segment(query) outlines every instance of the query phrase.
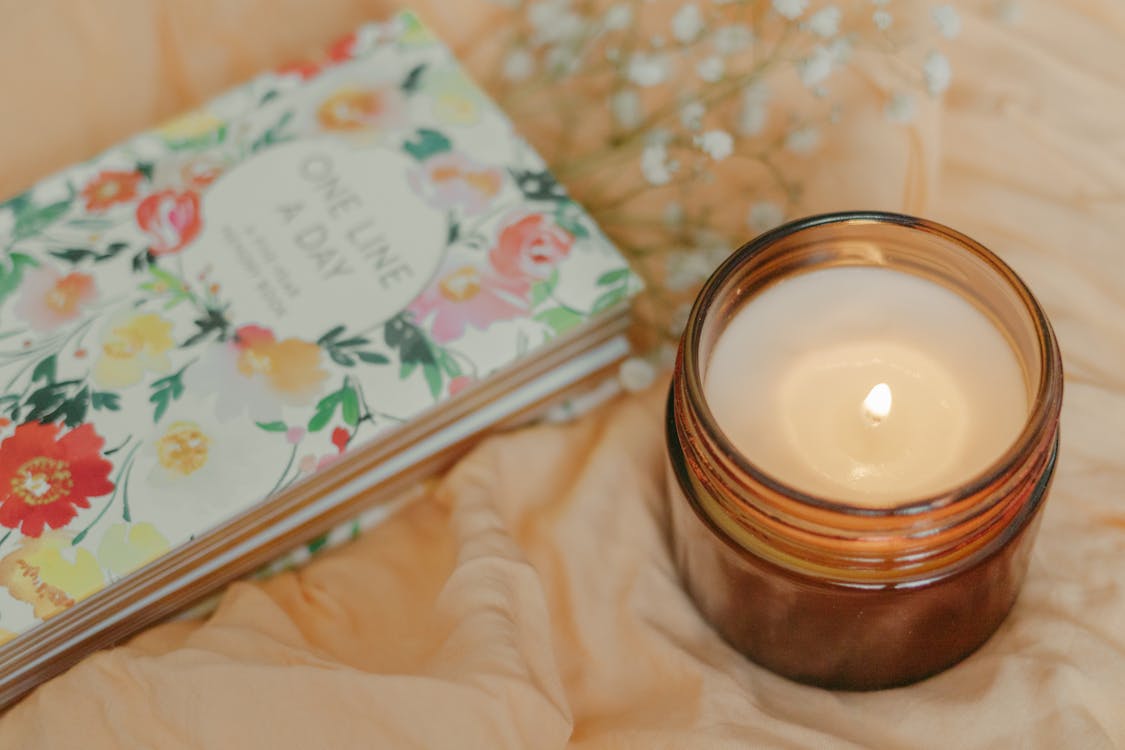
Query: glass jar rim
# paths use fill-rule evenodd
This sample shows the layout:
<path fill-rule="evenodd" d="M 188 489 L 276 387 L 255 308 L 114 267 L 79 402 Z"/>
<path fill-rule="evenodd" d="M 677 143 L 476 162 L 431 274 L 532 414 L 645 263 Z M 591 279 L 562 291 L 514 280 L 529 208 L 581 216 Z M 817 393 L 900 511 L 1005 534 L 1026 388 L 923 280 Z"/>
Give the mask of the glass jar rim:
<path fill-rule="evenodd" d="M 732 253 L 705 282 L 692 307 L 683 336 L 684 386 L 700 424 L 717 447 L 736 469 L 772 491 L 818 510 L 854 517 L 882 518 L 921 515 L 949 507 L 980 494 L 1018 467 L 1040 439 L 1045 429 L 1057 419 L 1061 409 L 1062 361 L 1055 334 L 1045 313 L 1028 287 L 1009 265 L 977 241 L 940 223 L 905 214 L 879 211 L 847 211 L 814 215 L 792 221 L 761 234 Z M 882 224 L 899 228 L 925 231 L 965 250 L 984 262 L 994 274 L 1016 293 L 1035 329 L 1040 375 L 1024 426 L 1018 436 L 1003 454 L 989 465 L 950 490 L 885 507 L 864 507 L 805 492 L 767 473 L 736 448 L 719 426 L 704 395 L 699 356 L 704 320 L 725 291 L 734 270 L 779 240 L 813 228 L 833 224 Z"/>

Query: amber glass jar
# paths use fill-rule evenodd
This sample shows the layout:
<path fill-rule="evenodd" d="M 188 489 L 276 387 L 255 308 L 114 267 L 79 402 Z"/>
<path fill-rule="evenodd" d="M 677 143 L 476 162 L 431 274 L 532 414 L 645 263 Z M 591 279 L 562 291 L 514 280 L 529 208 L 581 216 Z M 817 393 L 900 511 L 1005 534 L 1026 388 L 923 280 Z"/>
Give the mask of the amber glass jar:
<path fill-rule="evenodd" d="M 1049 322 L 1026 286 L 1001 260 L 973 240 L 936 223 L 896 214 L 848 213 L 808 218 L 773 230 L 741 248 L 718 269 L 699 294 L 684 333 L 671 384 L 666 423 L 673 552 L 686 587 L 700 609 L 724 638 L 755 662 L 792 679 L 829 688 L 863 690 L 893 687 L 922 679 L 957 663 L 987 640 L 1009 612 L 1021 587 L 1038 521 L 1054 473 L 1063 382 L 1059 350 Z M 953 490 L 935 497 L 907 498 L 890 508 L 867 508 L 802 493 L 759 470 L 752 456 L 741 455 L 719 429 L 704 397 L 703 384 L 710 352 L 728 320 L 752 297 L 779 279 L 817 269 L 846 265 L 879 266 L 920 276 L 957 292 L 988 316 L 1009 341 L 1024 371 L 1030 409 L 1023 431 L 1000 459 Z"/>

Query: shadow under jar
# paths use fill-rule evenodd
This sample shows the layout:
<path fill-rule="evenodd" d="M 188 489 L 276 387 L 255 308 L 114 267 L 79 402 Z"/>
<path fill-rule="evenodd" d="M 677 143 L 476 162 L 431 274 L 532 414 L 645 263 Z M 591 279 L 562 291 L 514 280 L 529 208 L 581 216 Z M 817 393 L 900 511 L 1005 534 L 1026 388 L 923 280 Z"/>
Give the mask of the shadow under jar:
<path fill-rule="evenodd" d="M 790 679 L 835 689 L 870 690 L 909 684 L 952 666 L 980 646 L 999 626 L 1017 598 L 1055 465 L 1063 378 L 1057 342 L 1042 309 L 1016 274 L 980 244 L 941 225 L 894 213 L 847 213 L 812 217 L 773 230 L 735 252 L 707 282 L 696 301 L 683 336 L 671 384 L 666 422 L 673 552 L 687 590 L 717 631 L 750 659 Z"/>

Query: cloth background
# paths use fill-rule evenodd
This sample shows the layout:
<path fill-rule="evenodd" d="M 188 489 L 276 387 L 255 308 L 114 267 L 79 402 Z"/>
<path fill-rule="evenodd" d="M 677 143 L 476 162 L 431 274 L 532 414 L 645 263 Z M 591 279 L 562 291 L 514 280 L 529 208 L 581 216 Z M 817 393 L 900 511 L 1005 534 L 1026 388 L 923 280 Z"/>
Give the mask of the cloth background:
<path fill-rule="evenodd" d="M 234 585 L 207 621 L 172 622 L 145 633 L 126 646 L 96 655 L 37 691 L 0 719 L 0 748 L 232 747 L 673 748 L 683 747 L 1098 748 L 1125 746 L 1125 292 L 1125 6 L 1118 0 L 1025 0 L 1018 24 L 1001 25 L 982 4 L 963 8 L 963 33 L 948 47 L 956 79 L 941 108 L 928 109 L 896 139 L 874 138 L 860 127 L 833 142 L 814 160 L 808 209 L 885 208 L 920 213 L 959 228 L 996 250 L 1029 282 L 1057 327 L 1067 371 L 1061 461 L 1022 597 L 999 633 L 968 661 L 912 687 L 867 694 L 833 693 L 790 683 L 740 659 L 701 620 L 677 584 L 664 536 L 660 388 L 615 403 L 572 425 L 532 428 L 490 439 L 416 503 L 352 544 L 267 583 Z M 105 0 L 100 3 L 0 0 L 0 196 L 299 54 L 397 6 L 393 2 L 266 0 Z M 413 4 L 467 59 L 498 4 L 436 2 Z"/>

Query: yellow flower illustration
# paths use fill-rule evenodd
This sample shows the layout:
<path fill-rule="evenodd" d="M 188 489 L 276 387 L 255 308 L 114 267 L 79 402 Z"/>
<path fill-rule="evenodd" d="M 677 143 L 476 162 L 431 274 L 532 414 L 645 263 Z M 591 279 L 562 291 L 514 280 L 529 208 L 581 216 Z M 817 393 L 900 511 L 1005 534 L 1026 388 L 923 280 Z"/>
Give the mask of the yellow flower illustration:
<path fill-rule="evenodd" d="M 0 629 L 0 646 L 4 645 L 16 637 L 16 633 L 5 629 Z"/>
<path fill-rule="evenodd" d="M 167 552 L 170 547 L 168 540 L 150 523 L 138 523 L 134 524 L 118 523 L 108 529 L 100 542 L 97 553 L 97 560 L 105 570 L 116 576 L 122 576 L 136 570 Z"/>
<path fill-rule="evenodd" d="M 482 110 L 486 105 L 485 95 L 458 67 L 446 67 L 428 72 L 424 78 L 426 91 L 433 97 L 434 114 L 443 122 L 462 125 L 473 124 L 480 119 Z"/>
<path fill-rule="evenodd" d="M 217 138 L 224 127 L 224 121 L 206 110 L 201 109 L 187 113 L 172 120 L 159 127 L 156 131 L 171 146 L 175 147 L 191 145 L 202 145 L 213 138 Z"/>
<path fill-rule="evenodd" d="M 86 549 L 72 546 L 68 535 L 50 532 L 36 538 L 25 537 L 20 547 L 0 559 L 0 585 L 6 587 L 13 598 L 31 604 L 35 616 L 40 619 L 48 619 L 102 588 L 105 582 L 102 572 L 93 554 Z"/>
<path fill-rule="evenodd" d="M 164 373 L 170 369 L 171 363 L 167 353 L 175 344 L 171 334 L 172 323 L 151 312 L 112 320 L 103 336 L 102 351 L 93 370 L 93 379 L 100 387 L 117 388 L 132 385 L 140 381 L 145 371 Z"/>
<path fill-rule="evenodd" d="M 211 440 L 196 422 L 183 420 L 173 422 L 156 442 L 157 455 L 159 464 L 169 471 L 183 476 L 187 476 L 201 469 L 207 462 Z"/>

